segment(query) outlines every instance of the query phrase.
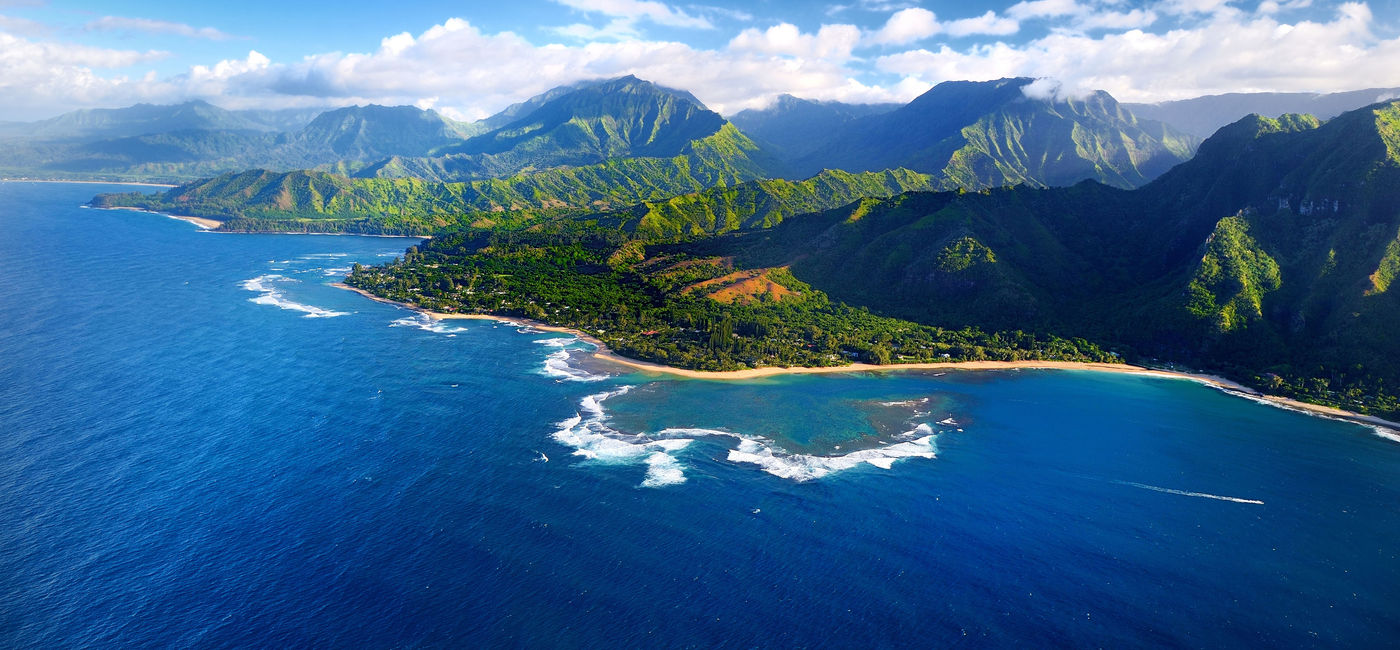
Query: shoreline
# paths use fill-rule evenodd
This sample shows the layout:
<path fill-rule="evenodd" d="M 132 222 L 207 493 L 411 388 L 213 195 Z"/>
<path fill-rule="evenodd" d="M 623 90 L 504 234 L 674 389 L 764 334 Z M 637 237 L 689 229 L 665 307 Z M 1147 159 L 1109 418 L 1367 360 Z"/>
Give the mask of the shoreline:
<path fill-rule="evenodd" d="M 222 226 L 224 222 L 218 220 L 207 218 L 182 215 L 178 215 L 133 207 L 98 207 L 86 206 L 93 209 L 108 210 L 129 211 L 156 215 L 164 217 L 183 221 L 194 224 L 204 230 L 213 230 Z"/>
<path fill-rule="evenodd" d="M 183 221 L 197 225 L 203 230 L 224 234 L 306 235 L 325 236 L 347 236 L 429 240 L 432 236 L 420 235 L 399 235 L 348 233 L 295 232 L 269 231 L 218 230 L 226 222 L 210 218 L 175 214 L 150 210 L 143 208 L 123 206 L 105 207 L 97 207 L 88 205 L 83 207 L 100 210 L 112 210 L 129 211 L 150 214 Z"/>
<path fill-rule="evenodd" d="M 937 362 L 879 365 L 858 363 L 841 366 L 817 367 L 767 367 L 728 371 L 702 371 L 679 368 L 623 357 L 615 353 L 596 337 L 572 328 L 549 325 L 528 319 L 479 314 L 466 314 L 435 312 L 412 305 L 382 298 L 361 289 L 337 282 L 330 286 L 351 291 L 372 300 L 411 310 L 438 320 L 493 320 L 520 324 L 543 331 L 570 334 L 596 347 L 591 356 L 597 359 L 643 372 L 693 379 L 717 381 L 747 380 L 787 375 L 934 370 L 984 371 L 1030 369 L 1073 370 L 1125 374 L 1191 381 L 1212 387 L 1234 396 L 1295 412 L 1387 430 L 1379 435 L 1400 441 L 1400 423 L 1343 409 L 1266 394 L 1231 380 L 1215 375 L 1156 369 L 1124 363 L 1049 361 L 987 361 Z"/>
<path fill-rule="evenodd" d="M 173 188 L 179 186 L 172 184 L 134 181 L 118 181 L 84 180 L 46 179 L 10 178 L 2 178 L 0 182 L 48 183 L 65 183 L 88 184 L 121 185 Z"/>

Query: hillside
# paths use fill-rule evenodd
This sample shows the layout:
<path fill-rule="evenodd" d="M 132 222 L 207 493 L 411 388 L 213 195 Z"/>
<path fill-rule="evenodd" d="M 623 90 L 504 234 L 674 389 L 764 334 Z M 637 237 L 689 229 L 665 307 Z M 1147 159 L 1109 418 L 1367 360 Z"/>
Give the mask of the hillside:
<path fill-rule="evenodd" d="M 890 112 L 901 106 L 897 104 L 849 104 L 840 102 L 808 100 L 785 94 L 780 96 L 768 107 L 761 109 L 748 109 L 730 116 L 730 121 L 761 144 L 785 159 L 796 159 L 811 152 L 857 119 Z"/>
<path fill-rule="evenodd" d="M 757 147 L 727 123 L 713 135 L 691 143 L 684 154 L 668 158 L 621 158 L 597 165 L 557 169 L 507 178 L 457 183 L 436 183 L 404 178 L 354 178 L 313 171 L 275 172 L 260 170 L 229 174 L 190 183 L 159 194 L 116 194 L 96 196 L 92 204 L 99 207 L 134 207 L 225 220 L 227 230 L 345 232 L 428 235 L 444 227 L 472 223 L 531 222 L 542 216 L 564 212 L 595 212 L 698 191 L 718 185 L 733 185 L 760 177 L 760 170 L 748 157 Z"/>
<path fill-rule="evenodd" d="M 859 172 L 901 167 L 947 178 L 942 187 L 974 189 L 1020 184 L 1039 187 L 1071 185 L 1082 180 L 1095 180 L 1121 188 L 1139 187 L 1192 155 L 1196 140 L 1158 122 L 1139 120 L 1101 90 L 1085 98 L 1038 98 L 1026 94 L 1032 79 L 1020 78 L 983 82 L 943 82 L 903 107 L 891 112 L 856 120 L 810 153 L 791 162 L 793 172 L 804 176 L 828 167 Z"/>
<path fill-rule="evenodd" d="M 835 300 L 929 326 L 1084 338 L 1099 341 L 1134 359 L 1164 359 L 1220 372 L 1278 394 L 1387 414 L 1400 411 L 1400 344 L 1390 326 L 1400 318 L 1400 301 L 1391 289 L 1400 273 L 1400 102 L 1353 111 L 1323 124 L 1311 116 L 1249 117 L 1227 127 L 1201 145 L 1199 156 L 1141 189 L 1127 191 L 1088 181 L 1068 188 L 1013 188 L 966 192 L 911 192 L 779 220 L 728 220 L 731 213 L 759 214 L 780 193 L 752 184 L 634 208 L 621 220 L 555 221 L 518 233 L 539 256 L 592 240 L 597 258 L 666 292 L 684 287 L 734 309 L 786 303 L 805 286 Z M 438 307 L 491 311 L 491 305 L 457 303 L 450 289 L 424 287 L 422 280 L 443 275 L 410 261 L 376 272 L 366 288 L 415 286 Z M 655 211 L 694 231 L 729 233 L 676 241 L 676 228 L 629 227 Z M 868 342 L 854 355 L 899 356 L 908 348 L 897 338 Z M 491 247 L 464 246 L 459 252 L 474 261 L 461 268 L 495 264 Z M 440 265 L 458 263 L 448 239 L 430 245 Z M 797 338 L 802 345 L 826 346 L 822 325 Z M 560 284 L 589 267 L 563 265 L 550 272 Z M 854 175 L 844 181 L 862 188 L 874 178 Z M 472 229 L 462 236 L 490 239 L 491 230 Z M 654 350 L 641 339 L 633 339 L 633 350 Z M 463 287 L 459 278 L 432 286 Z M 787 191 L 813 196 L 811 188 Z"/>
<path fill-rule="evenodd" d="M 607 81 L 578 85 L 539 100 L 537 105 L 519 108 L 520 117 L 501 126 L 458 143 L 437 148 L 431 156 L 405 157 L 379 162 L 355 174 L 364 177 L 410 177 L 448 181 L 479 180 L 557 168 L 592 165 L 619 158 L 667 158 L 688 153 L 691 143 L 718 134 L 727 122 L 686 92 L 669 89 L 630 76 Z"/>

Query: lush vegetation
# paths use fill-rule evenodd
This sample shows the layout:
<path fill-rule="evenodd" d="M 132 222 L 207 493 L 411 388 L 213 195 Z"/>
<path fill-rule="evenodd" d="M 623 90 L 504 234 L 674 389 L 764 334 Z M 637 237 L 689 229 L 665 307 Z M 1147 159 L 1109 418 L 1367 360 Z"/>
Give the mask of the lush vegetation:
<path fill-rule="evenodd" d="M 897 110 L 855 121 L 829 136 L 823 144 L 791 163 L 797 173 L 813 173 L 824 168 L 866 171 L 903 167 L 939 177 L 941 189 L 979 189 L 1006 185 L 1065 186 L 1090 178 L 1120 188 L 1139 187 L 1191 156 L 1198 141 L 1159 122 L 1140 121 L 1105 92 L 1097 92 L 1083 98 L 1030 96 L 1025 92 L 1032 79 L 1022 78 L 980 82 L 945 82 Z"/>
<path fill-rule="evenodd" d="M 879 364 L 936 361 L 1045 359 L 1112 362 L 1117 357 L 1086 341 L 1018 331 L 990 333 L 971 327 L 945 329 L 877 315 L 835 302 L 782 269 L 737 270 L 724 259 L 694 256 L 685 245 L 648 246 L 615 233 L 508 233 L 474 230 L 436 238 L 385 267 L 356 267 L 346 283 L 381 296 L 436 311 L 520 316 L 587 331 L 623 355 L 685 368 L 723 370 L 765 366 L 828 366 L 860 361 Z"/>
<path fill-rule="evenodd" d="M 128 193 L 97 196 L 92 203 L 99 207 L 132 207 L 228 221 L 225 230 L 350 232 L 429 235 L 445 228 L 484 221 L 495 223 L 498 216 L 542 218 L 565 211 L 589 212 L 702 190 L 715 185 L 740 183 L 758 177 L 762 172 L 742 154 L 753 149 L 752 143 L 727 124 L 718 133 L 694 144 L 688 153 L 671 158 L 620 158 L 596 165 L 551 170 L 506 178 L 457 183 L 438 183 L 406 178 L 354 178 L 321 172 L 301 171 L 280 173 L 258 170 L 236 173 L 190 183 L 159 194 Z"/>

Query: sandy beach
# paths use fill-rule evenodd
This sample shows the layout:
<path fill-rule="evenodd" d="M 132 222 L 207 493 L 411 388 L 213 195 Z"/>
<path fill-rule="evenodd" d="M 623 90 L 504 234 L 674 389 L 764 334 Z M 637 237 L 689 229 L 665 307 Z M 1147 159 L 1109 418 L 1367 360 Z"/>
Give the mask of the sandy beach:
<path fill-rule="evenodd" d="M 819 367 L 767 367 L 728 371 L 701 371 L 678 368 L 623 357 L 611 351 L 602 341 L 586 333 L 570 328 L 549 325 L 528 319 L 480 314 L 464 314 L 436 312 L 381 298 L 363 290 L 336 282 L 335 287 L 349 290 L 375 301 L 410 309 L 439 320 L 463 319 L 468 320 L 490 320 L 518 323 L 538 330 L 571 334 L 596 347 L 594 358 L 642 372 L 703 380 L 749 380 L 784 375 L 914 371 L 1051 369 L 1119 373 L 1192 381 L 1210 386 L 1231 394 L 1270 405 L 1311 415 L 1346 421 L 1387 430 L 1381 435 L 1400 441 L 1400 423 L 1341 409 L 1265 394 L 1231 380 L 1213 375 L 1156 369 L 1128 364 L 1056 361 L 976 361 L 920 363 L 880 365 L 857 363 L 841 366 Z"/>
<path fill-rule="evenodd" d="M 109 208 L 95 208 L 105 210 L 123 210 L 158 215 L 164 217 L 183 221 L 194 224 L 204 229 L 209 230 L 217 229 L 224 223 L 218 220 L 205 218 L 181 215 L 177 215 L 131 207 L 111 207 Z"/>

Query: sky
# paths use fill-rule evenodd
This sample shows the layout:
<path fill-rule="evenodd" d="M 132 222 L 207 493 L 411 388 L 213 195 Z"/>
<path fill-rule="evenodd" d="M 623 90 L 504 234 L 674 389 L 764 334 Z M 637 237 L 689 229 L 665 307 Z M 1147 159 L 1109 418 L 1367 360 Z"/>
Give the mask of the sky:
<path fill-rule="evenodd" d="M 1066 96 L 1102 88 L 1122 101 L 1151 102 L 1230 92 L 1327 92 L 1400 86 L 1400 0 L 1337 1 L 1333 0 L 839 0 L 813 3 L 790 0 L 513 0 L 509 2 L 343 2 L 242 0 L 235 2 L 0 0 L 0 120 L 35 120 L 80 108 L 119 107 L 141 102 L 165 104 L 201 99 L 230 109 L 320 107 L 373 103 L 431 108 L 457 120 L 475 120 L 561 84 L 630 75 L 689 91 L 721 114 L 765 106 L 780 94 L 850 102 L 907 102 L 939 82 L 1022 76 L 1044 78 Z"/>

